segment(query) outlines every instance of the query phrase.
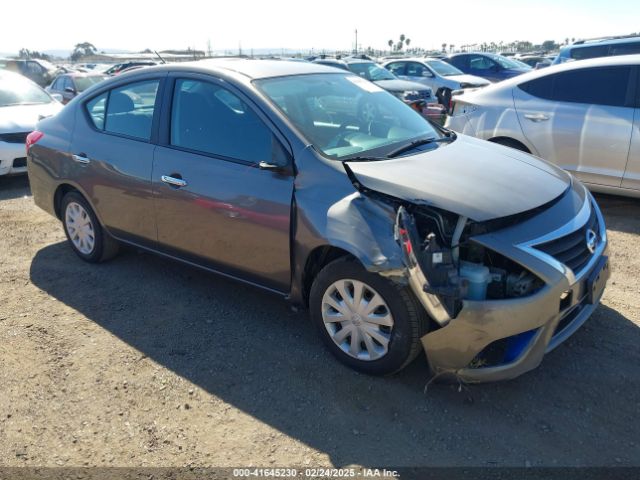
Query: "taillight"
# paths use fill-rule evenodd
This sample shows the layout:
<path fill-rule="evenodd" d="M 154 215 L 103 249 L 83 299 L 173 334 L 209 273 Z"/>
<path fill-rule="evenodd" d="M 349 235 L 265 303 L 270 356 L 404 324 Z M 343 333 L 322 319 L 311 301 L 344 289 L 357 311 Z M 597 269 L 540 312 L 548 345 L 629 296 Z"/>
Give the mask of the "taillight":
<path fill-rule="evenodd" d="M 44 135 L 45 134 L 41 132 L 36 130 L 28 134 L 26 138 L 26 148 L 27 154 L 28 154 L 30 147 L 39 141 Z"/>

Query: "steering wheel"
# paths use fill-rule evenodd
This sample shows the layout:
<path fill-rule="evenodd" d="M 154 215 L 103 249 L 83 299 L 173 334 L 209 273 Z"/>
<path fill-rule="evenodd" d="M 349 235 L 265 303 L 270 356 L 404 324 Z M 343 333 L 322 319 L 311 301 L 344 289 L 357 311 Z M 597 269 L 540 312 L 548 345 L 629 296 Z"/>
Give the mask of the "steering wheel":
<path fill-rule="evenodd" d="M 338 127 L 337 132 L 334 136 L 328 143 L 327 148 L 334 148 L 340 146 L 340 143 L 344 141 L 346 142 L 346 136 L 352 133 L 354 133 L 347 130 L 349 124 L 348 122 L 342 124 Z"/>

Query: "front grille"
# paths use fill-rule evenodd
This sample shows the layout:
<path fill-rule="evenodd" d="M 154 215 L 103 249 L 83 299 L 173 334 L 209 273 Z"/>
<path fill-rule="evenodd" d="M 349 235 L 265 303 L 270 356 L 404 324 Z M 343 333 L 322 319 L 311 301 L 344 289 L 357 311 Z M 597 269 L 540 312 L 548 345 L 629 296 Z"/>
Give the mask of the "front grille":
<path fill-rule="evenodd" d="M 16 133 L 10 133 L 0 134 L 0 141 L 11 143 L 22 143 L 22 144 L 26 143 L 26 138 L 30 132 L 20 132 Z"/>
<path fill-rule="evenodd" d="M 600 242 L 598 219 L 594 209 L 592 208 L 590 218 L 583 227 L 563 237 L 541 244 L 533 247 L 551 256 L 561 263 L 569 267 L 574 273 L 578 273 L 586 266 L 593 256 L 587 245 L 587 231 L 591 230 L 596 233 L 596 243 Z"/>

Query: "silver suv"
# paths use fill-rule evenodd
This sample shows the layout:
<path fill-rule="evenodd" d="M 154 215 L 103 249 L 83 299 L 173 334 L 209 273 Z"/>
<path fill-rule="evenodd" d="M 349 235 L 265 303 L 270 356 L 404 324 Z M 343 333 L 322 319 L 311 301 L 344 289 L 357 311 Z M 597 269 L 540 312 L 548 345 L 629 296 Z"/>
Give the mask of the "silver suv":
<path fill-rule="evenodd" d="M 637 77 L 640 55 L 629 55 L 571 62 L 522 75 L 479 91 L 454 97 L 451 114 L 446 126 L 456 131 L 516 148 L 537 155 L 571 172 L 595 191 L 640 197 L 640 118 L 636 113 L 640 107 L 639 84 Z"/>

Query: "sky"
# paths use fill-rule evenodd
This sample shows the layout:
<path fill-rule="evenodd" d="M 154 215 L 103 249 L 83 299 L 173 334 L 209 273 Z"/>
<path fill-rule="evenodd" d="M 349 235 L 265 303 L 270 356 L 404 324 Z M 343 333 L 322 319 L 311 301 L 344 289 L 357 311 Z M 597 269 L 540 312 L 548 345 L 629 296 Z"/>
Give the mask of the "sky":
<path fill-rule="evenodd" d="M 356 28 L 360 48 L 386 49 L 388 40 L 404 34 L 412 40 L 410 45 L 430 49 L 440 49 L 443 43 L 459 45 L 475 43 L 523 40 L 540 43 L 546 40 L 562 41 L 566 38 L 583 38 L 639 32 L 640 2 L 636 0 L 465 0 L 446 1 L 420 0 L 385 1 L 339 0 L 303 1 L 297 0 L 175 1 L 121 0 L 93 1 L 66 0 L 62 3 L 39 0 L 29 0 L 28 5 L 16 0 L 4 0 L 0 20 L 0 53 L 15 52 L 22 48 L 39 51 L 60 49 L 71 50 L 76 43 L 89 41 L 100 50 L 120 49 L 129 51 L 175 49 L 190 47 L 206 51 L 209 43 L 214 51 L 231 50 L 237 52 L 239 45 L 246 52 L 255 49 L 345 50 L 353 48 Z"/>

